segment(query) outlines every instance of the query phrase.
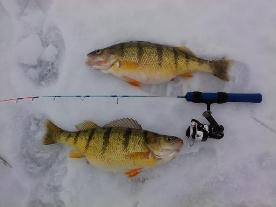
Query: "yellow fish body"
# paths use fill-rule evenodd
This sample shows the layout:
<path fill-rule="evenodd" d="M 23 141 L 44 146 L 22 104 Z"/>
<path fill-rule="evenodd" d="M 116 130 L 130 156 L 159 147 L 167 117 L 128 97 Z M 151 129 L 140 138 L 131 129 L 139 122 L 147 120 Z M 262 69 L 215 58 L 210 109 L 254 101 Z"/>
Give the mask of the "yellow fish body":
<path fill-rule="evenodd" d="M 86 157 L 90 164 L 107 170 L 118 171 L 124 172 L 127 176 L 131 177 L 139 174 L 142 169 L 153 167 L 166 162 L 172 159 L 176 156 L 183 144 L 183 140 L 173 136 L 161 135 L 148 131 L 142 129 L 138 122 L 132 119 L 125 118 L 110 123 L 102 127 L 97 126 L 94 122 L 87 122 L 77 125 L 79 131 L 73 132 L 66 131 L 61 129 L 48 120 L 46 124 L 47 131 L 44 137 L 44 144 L 50 144 L 59 143 L 69 145 L 73 148 L 69 157 L 76 158 Z"/>
<path fill-rule="evenodd" d="M 136 41 L 138 42 L 131 42 L 121 43 L 102 49 L 94 51 L 88 54 L 87 64 L 93 68 L 102 70 L 103 72 L 112 74 L 115 76 L 128 81 L 131 85 L 139 86 L 141 83 L 146 84 L 158 84 L 170 81 L 171 80 L 178 76 L 192 76 L 192 73 L 201 71 L 210 73 L 225 81 L 229 81 L 228 70 L 230 63 L 227 59 L 213 60 L 206 60 L 198 57 L 186 47 L 174 47 L 146 42 Z"/>

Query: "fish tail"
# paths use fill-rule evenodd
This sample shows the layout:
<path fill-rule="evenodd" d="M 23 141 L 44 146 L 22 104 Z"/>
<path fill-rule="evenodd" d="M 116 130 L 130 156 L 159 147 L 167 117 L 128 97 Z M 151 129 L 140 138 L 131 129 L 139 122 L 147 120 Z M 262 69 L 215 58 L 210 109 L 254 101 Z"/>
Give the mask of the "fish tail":
<path fill-rule="evenodd" d="M 225 81 L 229 81 L 229 73 L 228 75 L 229 68 L 231 65 L 231 61 L 224 58 L 219 60 L 214 60 L 210 61 L 211 65 L 211 67 L 212 71 L 211 71 L 213 75 Z"/>
<path fill-rule="evenodd" d="M 43 144 L 46 145 L 53 144 L 57 143 L 57 138 L 58 136 L 63 130 L 57 126 L 52 122 L 50 120 L 46 120 L 45 126 L 46 130 L 46 132 L 43 138 Z"/>

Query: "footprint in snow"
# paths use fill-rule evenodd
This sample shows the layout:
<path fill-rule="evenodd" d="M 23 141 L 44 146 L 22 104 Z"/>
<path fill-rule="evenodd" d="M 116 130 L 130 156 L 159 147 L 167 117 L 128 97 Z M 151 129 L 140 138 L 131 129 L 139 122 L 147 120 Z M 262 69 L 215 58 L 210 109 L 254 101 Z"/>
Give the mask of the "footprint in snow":
<path fill-rule="evenodd" d="M 20 9 L 18 20 L 21 24 L 22 30 L 18 37 L 17 56 L 17 61 L 19 68 L 23 70 L 26 77 L 36 85 L 41 86 L 46 86 L 55 82 L 58 78 L 60 68 L 63 58 L 65 50 L 65 45 L 63 37 L 57 26 L 47 20 L 47 14 L 46 12 L 50 6 L 50 2 L 46 3 L 40 0 L 20 0 L 18 3 Z"/>
<path fill-rule="evenodd" d="M 67 170 L 66 165 L 66 153 L 64 153 L 63 147 L 58 145 L 48 146 L 43 145 L 41 139 L 43 132 L 44 124 L 42 115 L 41 117 L 33 116 L 32 115 L 26 118 L 25 125 L 23 132 L 20 150 L 20 154 L 22 166 L 24 171 L 29 178 L 32 179 L 32 183 L 30 191 L 30 197 L 27 206 L 48 206 L 65 206 L 63 201 L 60 198 L 59 194 L 62 190 L 62 182 Z"/>

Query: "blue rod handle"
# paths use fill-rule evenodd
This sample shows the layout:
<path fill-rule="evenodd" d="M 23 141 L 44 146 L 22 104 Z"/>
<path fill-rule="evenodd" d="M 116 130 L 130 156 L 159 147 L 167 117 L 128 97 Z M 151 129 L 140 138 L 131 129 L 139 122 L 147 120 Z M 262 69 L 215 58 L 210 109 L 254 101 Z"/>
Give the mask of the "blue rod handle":
<path fill-rule="evenodd" d="M 194 91 L 196 92 L 187 92 L 187 94 L 185 96 L 186 100 L 190 102 L 201 103 L 217 103 L 236 102 L 243 102 L 258 103 L 262 102 L 262 95 L 259 93 L 252 93 L 248 94 L 242 93 L 227 93 L 223 92 L 211 93 L 200 92 Z"/>

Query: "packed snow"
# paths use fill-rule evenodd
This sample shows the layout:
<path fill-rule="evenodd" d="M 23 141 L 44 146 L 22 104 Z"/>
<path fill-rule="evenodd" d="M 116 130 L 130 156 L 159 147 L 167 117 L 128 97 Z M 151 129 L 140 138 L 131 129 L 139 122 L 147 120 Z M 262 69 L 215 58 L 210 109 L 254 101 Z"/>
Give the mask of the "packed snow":
<path fill-rule="evenodd" d="M 145 129 L 161 133 L 185 138 L 185 131 L 192 118 L 200 118 L 206 106 L 202 104 L 192 104 L 180 99 L 168 98 L 146 98 L 119 99 L 118 105 L 116 99 L 97 98 L 87 99 L 74 98 L 54 99 L 38 99 L 34 101 L 25 101 L 0 103 L 0 157 L 8 161 L 12 167 L 7 167 L 0 159 L 0 207 L 52 207 L 121 206 L 144 207 L 191 206 L 272 207 L 276 206 L 276 100 L 275 96 L 276 40 L 276 2 L 271 0 L 262 1 L 238 0 L 223 1 L 217 0 L 204 1 L 180 0 L 168 1 L 162 0 L 142 1 L 112 0 L 108 1 L 90 0 L 0 0 L 0 99 L 36 95 L 101 95 L 114 94 L 145 95 L 164 95 L 168 96 L 183 95 L 188 91 L 259 92 L 263 94 L 263 102 L 259 104 L 250 104 L 232 103 L 212 106 L 213 114 L 225 128 L 225 137 L 221 140 L 213 140 L 184 147 L 180 155 L 166 165 L 144 171 L 139 177 L 131 180 L 118 173 L 105 172 L 90 165 L 83 159 L 75 160 L 68 158 L 68 148 L 60 145 L 43 146 L 41 140 L 44 130 L 43 123 L 46 118 L 51 119 L 64 129 L 73 130 L 75 125 L 85 120 L 91 120 L 101 125 L 113 120 L 125 117 L 132 117 L 139 121 Z M 90 70 L 85 64 L 86 54 L 94 50 L 116 43 L 132 40 L 140 40 L 179 46 L 184 45 L 192 49 L 197 55 L 207 58 L 226 57 L 235 61 L 231 71 L 231 81 L 226 83 L 207 74 L 196 74 L 190 79 L 180 79 L 158 86 L 145 86 L 139 89 L 109 75 Z"/>

